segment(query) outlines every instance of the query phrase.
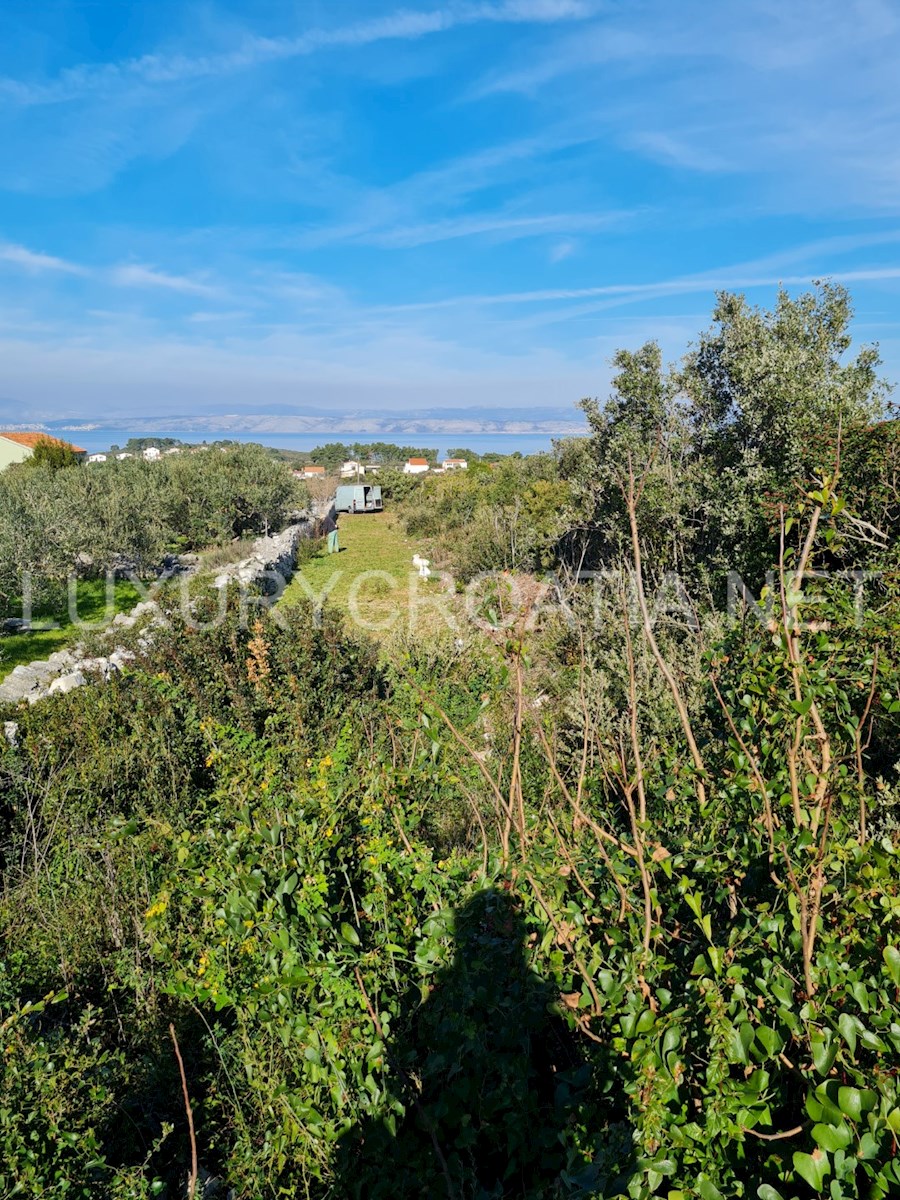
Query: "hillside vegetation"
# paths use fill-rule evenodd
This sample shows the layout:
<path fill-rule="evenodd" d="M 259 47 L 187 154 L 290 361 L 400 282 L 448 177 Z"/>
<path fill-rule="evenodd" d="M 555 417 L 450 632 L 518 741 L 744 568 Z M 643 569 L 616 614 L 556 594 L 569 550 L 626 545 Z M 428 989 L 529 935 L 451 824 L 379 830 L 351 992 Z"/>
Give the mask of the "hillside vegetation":
<path fill-rule="evenodd" d="M 139 586 L 158 579 L 168 556 L 190 551 L 204 551 L 203 565 L 212 565 L 216 557 L 227 562 L 247 549 L 246 540 L 282 527 L 291 512 L 309 505 L 308 491 L 261 446 L 235 446 L 151 462 L 134 459 L 84 467 L 69 458 L 36 453 L 31 459 L 0 474 L 0 620 L 25 618 L 30 627 L 0 638 L 0 680 L 18 665 L 47 656 L 82 638 L 88 625 L 110 621 L 114 614 L 134 606 L 141 598 Z"/>
<path fill-rule="evenodd" d="M 189 620 L 174 607 L 149 659 L 107 684 L 2 715 L 18 725 L 0 760 L 2 798 L 0 1194 L 34 1197 L 396 1197 L 474 1200 L 888 1197 L 900 1192 L 900 831 L 896 437 L 872 350 L 849 357 L 847 297 L 826 288 L 765 313 L 723 295 L 710 328 L 678 368 L 664 369 L 656 346 L 621 354 L 610 401 L 584 404 L 592 433 L 549 454 L 399 486 L 391 502 L 408 539 L 478 593 L 463 630 L 413 629 L 376 645 L 343 611 L 291 595 L 267 612 L 234 594 L 226 617 L 199 591 Z M 376 539 L 385 518 L 355 517 L 352 537 Z"/>
<path fill-rule="evenodd" d="M 282 525 L 288 512 L 307 503 L 307 493 L 283 465 L 260 446 L 238 446 L 170 457 L 154 462 L 132 459 L 88 466 L 65 466 L 61 469 L 27 463 L 0 474 L 0 603 L 8 608 L 21 596 L 23 576 L 29 576 L 35 599 L 58 598 L 61 585 L 73 571 L 83 578 L 103 577 L 108 570 L 125 566 L 141 577 L 153 576 L 166 554 L 205 548 L 251 534 L 258 535 Z"/>

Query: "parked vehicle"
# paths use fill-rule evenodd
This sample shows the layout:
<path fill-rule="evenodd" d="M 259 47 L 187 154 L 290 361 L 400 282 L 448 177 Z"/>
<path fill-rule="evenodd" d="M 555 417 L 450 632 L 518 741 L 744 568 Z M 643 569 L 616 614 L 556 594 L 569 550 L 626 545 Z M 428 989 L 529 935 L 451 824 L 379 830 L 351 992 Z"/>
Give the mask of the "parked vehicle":
<path fill-rule="evenodd" d="M 336 491 L 335 506 L 335 512 L 357 513 L 381 511 L 383 507 L 381 487 L 376 485 L 360 484 L 338 486 Z"/>

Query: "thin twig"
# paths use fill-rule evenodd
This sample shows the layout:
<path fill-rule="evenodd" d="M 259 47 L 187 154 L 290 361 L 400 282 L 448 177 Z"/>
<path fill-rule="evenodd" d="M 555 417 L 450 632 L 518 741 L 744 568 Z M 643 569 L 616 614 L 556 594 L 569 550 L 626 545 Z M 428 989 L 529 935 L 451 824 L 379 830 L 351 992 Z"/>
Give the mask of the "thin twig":
<path fill-rule="evenodd" d="M 182 1086 L 184 1103 L 188 1124 L 191 1149 L 191 1172 L 188 1183 L 188 1200 L 194 1199 L 198 1177 L 198 1158 L 193 1115 L 188 1092 L 185 1070 L 175 1030 L 174 1023 L 170 1023 L 169 1030 L 178 1064 Z"/>
<path fill-rule="evenodd" d="M 629 471 L 627 491 L 623 490 L 630 526 L 635 583 L 644 636 L 671 693 L 685 736 L 697 776 L 695 782 L 697 797 L 701 808 L 705 807 L 707 798 L 704 780 L 706 776 L 705 765 L 694 735 L 687 706 L 672 672 L 661 651 L 655 636 L 644 589 L 641 546 L 637 520 L 637 506 L 645 481 L 641 481 L 636 498 L 634 468 L 629 454 Z"/>
<path fill-rule="evenodd" d="M 744 1128 L 743 1132 L 751 1135 L 762 1140 L 771 1141 L 781 1140 L 796 1136 L 803 1131 L 803 1126 L 799 1125 L 789 1130 L 772 1134 L 763 1133 L 751 1128 Z"/>

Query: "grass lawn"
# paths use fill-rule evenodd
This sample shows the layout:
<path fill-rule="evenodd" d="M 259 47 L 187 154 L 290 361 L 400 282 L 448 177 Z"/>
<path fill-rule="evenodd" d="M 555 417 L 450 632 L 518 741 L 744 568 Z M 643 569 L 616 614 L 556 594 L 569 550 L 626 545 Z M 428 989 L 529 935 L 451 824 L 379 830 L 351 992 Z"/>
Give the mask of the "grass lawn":
<path fill-rule="evenodd" d="M 77 641 L 84 631 L 83 624 L 108 620 L 112 614 L 106 614 L 106 580 L 80 580 L 77 585 L 77 609 L 78 623 L 73 623 L 67 610 L 60 612 L 36 611 L 32 622 L 53 622 L 59 627 L 43 630 L 36 630 L 8 636 L 0 636 L 0 681 L 17 666 L 39 659 L 46 659 L 51 654 Z M 141 596 L 135 587 L 127 581 L 117 581 L 115 585 L 114 612 L 128 611 L 140 602 Z"/>
<path fill-rule="evenodd" d="M 459 613 L 458 598 L 448 596 L 439 580 L 421 580 L 411 562 L 414 553 L 428 554 L 425 544 L 408 539 L 395 515 L 389 512 L 341 516 L 339 523 L 340 554 L 330 555 L 324 550 L 300 568 L 286 591 L 281 603 L 311 599 L 317 604 L 330 603 L 346 611 L 351 625 L 378 639 L 405 632 L 430 633 L 449 629 L 441 610 Z"/>

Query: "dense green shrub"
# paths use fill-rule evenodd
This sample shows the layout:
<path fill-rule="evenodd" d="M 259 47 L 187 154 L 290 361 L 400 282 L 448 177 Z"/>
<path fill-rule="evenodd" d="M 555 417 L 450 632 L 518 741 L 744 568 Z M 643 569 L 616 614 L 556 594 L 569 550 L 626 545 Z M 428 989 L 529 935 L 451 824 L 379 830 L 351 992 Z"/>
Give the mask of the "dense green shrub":
<path fill-rule="evenodd" d="M 553 455 L 540 454 L 519 458 L 507 457 L 492 467 L 476 462 L 467 470 L 419 479 L 407 489 L 396 489 L 395 498 L 402 501 L 402 514 L 409 536 L 435 539 L 440 557 L 460 581 L 465 582 L 483 572 L 498 570 L 542 570 L 555 565 L 557 544 L 570 525 L 570 487 L 558 477 L 557 465 Z"/>

